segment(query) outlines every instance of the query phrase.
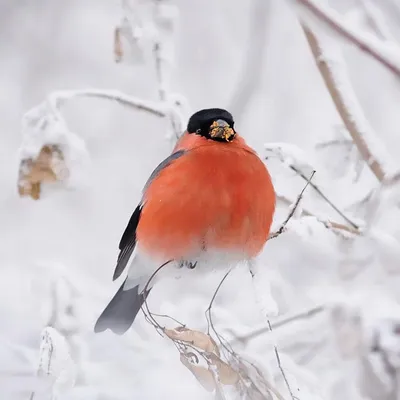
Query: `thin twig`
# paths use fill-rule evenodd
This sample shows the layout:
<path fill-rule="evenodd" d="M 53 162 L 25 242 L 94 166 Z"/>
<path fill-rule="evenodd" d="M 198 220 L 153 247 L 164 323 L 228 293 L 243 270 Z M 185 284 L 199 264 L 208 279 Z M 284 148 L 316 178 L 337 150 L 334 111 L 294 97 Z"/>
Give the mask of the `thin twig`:
<path fill-rule="evenodd" d="M 379 46 L 376 44 L 374 45 L 353 31 L 346 20 L 335 11 L 331 9 L 323 8 L 319 5 L 316 5 L 312 0 L 295 0 L 300 4 L 307 8 L 313 15 L 326 24 L 336 32 L 354 44 L 362 51 L 370 55 L 371 56 L 387 68 L 398 77 L 400 77 L 400 67 L 395 63 L 384 53 L 379 51 Z"/>
<path fill-rule="evenodd" d="M 309 179 L 301 170 L 302 167 L 297 167 L 299 164 L 298 160 L 290 154 L 291 150 L 287 149 L 281 144 L 277 146 L 273 144 L 266 144 L 265 146 L 268 152 L 270 152 L 276 156 L 283 164 L 286 167 L 293 171 L 307 182 Z M 335 211 L 354 228 L 356 229 L 359 227 L 352 221 L 331 201 L 329 199 L 315 183 L 309 182 L 311 187 L 326 201 L 331 208 Z M 309 164 L 307 164 L 307 169 L 312 166 Z M 264 159 L 268 160 L 268 156 Z M 303 162 L 300 162 L 301 163 L 303 166 Z"/>
<path fill-rule="evenodd" d="M 291 397 L 294 400 L 298 400 L 298 398 L 294 396 L 294 395 L 291 388 L 285 373 L 283 368 L 281 362 L 278 350 L 277 345 L 274 345 L 274 349 L 278 365 L 279 368 L 284 380 Z M 270 332 L 272 332 L 272 327 L 269 320 L 268 319 L 268 323 Z"/>
<path fill-rule="evenodd" d="M 331 201 L 329 199 L 321 190 L 317 185 L 310 181 L 309 180 L 301 171 L 291 164 L 289 167 L 291 169 L 308 183 L 335 211 L 350 225 L 355 229 L 359 229 L 359 226 L 352 221 Z"/>
<path fill-rule="evenodd" d="M 207 329 L 207 334 L 210 335 L 210 327 L 214 333 L 219 341 L 223 349 L 227 351 L 229 355 L 234 355 L 235 353 L 229 343 L 223 336 L 218 333 L 213 323 L 212 318 L 211 309 L 212 311 L 212 306 L 217 295 L 223 283 L 228 276 L 231 271 L 231 269 L 228 270 L 228 271 L 221 280 L 216 289 L 213 295 L 209 305 L 205 312 L 205 314 L 208 326 Z"/>
<path fill-rule="evenodd" d="M 171 320 L 175 322 L 183 327 L 187 326 L 176 319 L 168 315 L 164 314 L 160 314 L 152 312 L 153 317 L 154 316 L 166 318 Z"/>
<path fill-rule="evenodd" d="M 354 145 L 354 143 L 352 140 L 346 139 L 333 139 L 335 140 L 330 140 L 325 142 L 317 143 L 315 146 L 315 148 L 319 149 L 323 149 L 332 146 L 343 146 L 350 147 Z"/>
<path fill-rule="evenodd" d="M 156 269 L 147 281 L 145 286 L 141 293 L 144 299 L 143 305 L 142 305 L 141 309 L 147 321 L 153 324 L 159 334 L 160 334 L 160 331 L 164 331 L 164 327 L 161 326 L 154 318 L 148 306 L 147 300 L 147 296 L 148 288 L 151 282 L 154 278 L 157 273 L 164 267 L 171 262 L 172 262 L 172 260 L 168 260 L 170 261 L 165 262 Z"/>
<path fill-rule="evenodd" d="M 315 173 L 315 171 L 313 171 L 310 177 L 302 190 L 297 198 L 295 203 L 291 209 L 287 217 L 278 230 L 270 235 L 268 239 L 268 240 L 273 239 L 277 237 L 283 233 L 285 229 L 287 224 L 293 216 L 302 198 L 304 193 Z"/>
<path fill-rule="evenodd" d="M 210 327 L 215 331 L 214 327 L 213 326 L 211 314 L 211 309 L 214 301 L 217 295 L 220 288 L 227 277 L 231 271 L 231 268 L 224 276 L 218 285 L 213 295 L 208 307 L 205 312 L 206 318 L 208 323 L 207 334 L 211 333 L 210 332 Z M 208 314 L 208 319 L 207 317 Z"/>
<path fill-rule="evenodd" d="M 246 335 L 238 336 L 229 344 L 233 345 L 237 342 L 246 343 L 251 340 L 257 337 L 266 333 L 270 332 L 270 326 L 274 329 L 279 328 L 288 324 L 301 320 L 305 320 L 314 316 L 326 310 L 326 307 L 323 305 L 319 305 L 304 311 L 300 312 L 283 318 L 276 321 L 268 324 L 268 326 L 258 329 Z"/>
<path fill-rule="evenodd" d="M 328 229 L 332 229 L 333 232 L 336 233 L 343 231 L 350 233 L 354 235 L 359 235 L 362 233 L 360 229 L 356 229 L 343 224 L 328 220 L 322 217 L 316 215 L 310 211 L 302 207 L 302 215 L 310 217 L 314 217 Z M 281 201 L 290 206 L 294 202 L 282 195 L 277 195 L 277 200 Z"/>
<path fill-rule="evenodd" d="M 354 235 L 359 235 L 362 233 L 361 229 L 354 228 L 332 221 L 322 219 L 318 219 L 318 221 L 322 223 L 327 229 L 331 229 L 335 230 L 344 231 L 350 233 Z"/>

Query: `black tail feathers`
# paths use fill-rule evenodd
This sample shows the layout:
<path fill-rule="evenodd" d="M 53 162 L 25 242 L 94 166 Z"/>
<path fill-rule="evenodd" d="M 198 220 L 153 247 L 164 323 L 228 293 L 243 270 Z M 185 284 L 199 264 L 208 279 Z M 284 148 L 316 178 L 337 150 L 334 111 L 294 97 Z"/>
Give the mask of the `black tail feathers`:
<path fill-rule="evenodd" d="M 128 290 L 123 290 L 125 282 L 124 282 L 118 291 L 104 310 L 97 321 L 94 328 L 94 332 L 97 333 L 104 331 L 108 328 L 118 335 L 124 334 L 132 325 L 136 316 L 140 310 L 149 292 L 148 290 L 145 294 L 138 293 L 138 286 L 132 288 Z"/>

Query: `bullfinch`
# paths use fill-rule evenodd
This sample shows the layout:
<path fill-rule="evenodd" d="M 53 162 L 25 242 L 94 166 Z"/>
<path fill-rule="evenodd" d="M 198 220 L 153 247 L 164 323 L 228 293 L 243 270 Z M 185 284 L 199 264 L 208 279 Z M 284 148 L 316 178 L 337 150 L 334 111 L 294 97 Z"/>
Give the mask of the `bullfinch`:
<path fill-rule="evenodd" d="M 186 130 L 177 143 L 171 154 L 155 168 L 144 187 L 141 199 L 131 217 L 119 243 L 120 251 L 112 280 L 118 279 L 128 265 L 127 276 L 120 288 L 97 320 L 94 330 L 100 333 L 108 328 L 119 335 L 125 333 L 130 327 L 157 278 L 157 273 L 151 281 L 152 285 L 147 285 L 149 279 L 161 264 L 171 260 L 162 270 L 186 267 L 201 269 L 203 262 L 212 261 L 219 255 L 233 263 L 251 260 L 259 254 L 268 238 L 275 209 L 275 191 L 267 168 L 255 152 L 235 130 L 233 116 L 224 109 L 213 108 L 200 110 L 190 117 Z"/>

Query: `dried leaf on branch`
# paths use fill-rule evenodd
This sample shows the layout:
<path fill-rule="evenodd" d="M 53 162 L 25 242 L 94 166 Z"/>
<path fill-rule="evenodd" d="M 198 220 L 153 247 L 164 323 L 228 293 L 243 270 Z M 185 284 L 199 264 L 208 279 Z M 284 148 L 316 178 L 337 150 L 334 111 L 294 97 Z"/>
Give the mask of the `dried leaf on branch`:
<path fill-rule="evenodd" d="M 213 338 L 209 335 L 199 331 L 192 330 L 188 328 L 184 327 L 178 327 L 174 329 L 165 329 L 164 332 L 170 339 L 174 340 L 178 340 L 192 345 L 195 347 L 210 353 L 215 353 L 219 358 L 220 353 L 217 345 Z"/>
<path fill-rule="evenodd" d="M 44 145 L 41 149 L 36 159 L 29 158 L 21 160 L 19 171 L 18 188 L 20 197 L 29 196 L 36 200 L 40 199 L 41 189 L 41 185 L 44 183 L 52 183 L 65 180 L 68 175 L 68 168 L 66 167 L 63 153 L 58 145 Z"/>
<path fill-rule="evenodd" d="M 216 385 L 213 374 L 210 370 L 205 367 L 191 363 L 185 355 L 181 353 L 180 360 L 184 366 L 188 368 L 199 382 L 207 391 L 211 392 L 215 389 Z"/>
<path fill-rule="evenodd" d="M 235 385 L 239 381 L 240 377 L 238 373 L 229 365 L 223 361 L 217 356 L 212 353 L 206 356 L 210 359 L 211 366 L 212 364 L 217 368 L 218 372 L 218 378 L 220 382 L 226 385 Z"/>

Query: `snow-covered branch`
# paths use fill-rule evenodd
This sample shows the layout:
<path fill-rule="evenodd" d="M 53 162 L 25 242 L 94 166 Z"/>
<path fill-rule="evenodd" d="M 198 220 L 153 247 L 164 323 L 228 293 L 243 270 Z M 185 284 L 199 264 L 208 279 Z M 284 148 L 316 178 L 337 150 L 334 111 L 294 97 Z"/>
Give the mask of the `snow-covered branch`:
<path fill-rule="evenodd" d="M 359 226 L 348 217 L 327 197 L 317 184 L 309 180 L 309 176 L 315 172 L 314 166 L 312 164 L 308 155 L 297 146 L 285 143 L 266 143 L 264 146 L 266 151 L 267 159 L 272 156 L 277 158 L 282 162 L 284 166 L 292 170 L 313 188 L 319 196 L 349 224 L 354 229 L 358 230 Z"/>
<path fill-rule="evenodd" d="M 330 220 L 320 216 L 316 216 L 315 214 L 308 210 L 302 207 L 301 210 L 301 214 L 307 217 L 311 217 L 315 218 L 318 222 L 322 223 L 327 229 L 332 229 L 333 233 L 339 234 L 347 238 L 349 233 L 351 236 L 355 235 L 359 235 L 363 232 L 359 229 L 353 228 L 353 227 Z M 291 207 L 294 202 L 282 195 L 277 194 L 277 200 L 282 202 Z"/>
<path fill-rule="evenodd" d="M 191 111 L 188 102 L 185 97 L 172 91 L 170 85 L 174 64 L 174 47 L 176 30 L 179 11 L 177 7 L 168 0 L 122 0 L 123 17 L 119 26 L 116 30 L 114 51 L 117 59 L 120 59 L 121 35 L 125 39 L 130 50 L 141 59 L 146 58 L 143 53 L 147 54 L 154 66 L 159 102 L 167 106 L 166 115 L 169 122 L 169 132 L 168 137 L 176 139 L 182 134 L 188 117 Z"/>
<path fill-rule="evenodd" d="M 366 118 L 359 104 L 348 77 L 345 64 L 339 47 L 337 43 L 322 32 L 317 35 L 307 26 L 303 24 L 303 29 L 315 60 L 322 77 L 339 114 L 342 120 L 363 158 L 373 173 L 379 181 L 383 181 L 394 175 L 397 171 L 397 167 L 393 159 L 375 133 Z"/>
<path fill-rule="evenodd" d="M 181 324 L 173 329 L 165 328 L 155 319 L 156 316 L 167 318 L 173 321 L 178 322 L 175 318 L 165 315 L 161 315 L 151 312 L 146 299 L 142 308 L 146 321 L 150 323 L 160 335 L 172 341 L 179 353 L 181 363 L 192 373 L 205 390 L 213 392 L 216 399 L 241 398 L 245 399 L 258 398 L 268 398 L 282 400 L 285 399 L 265 376 L 261 369 L 238 354 L 217 330 L 213 322 L 212 311 L 213 304 L 220 288 L 229 274 L 230 269 L 224 276 L 218 285 L 205 312 L 208 326 L 207 332 L 198 331 Z M 146 284 L 144 292 L 154 277 L 168 263 L 164 263 L 155 271 Z"/>
<path fill-rule="evenodd" d="M 20 196 L 30 195 L 34 199 L 40 199 L 40 187 L 42 183 L 71 180 L 76 177 L 72 165 L 79 165 L 79 161 L 84 163 L 88 156 L 84 140 L 70 130 L 61 111 L 62 106 L 67 102 L 78 97 L 99 98 L 114 101 L 124 106 L 128 106 L 143 111 L 149 112 L 159 117 L 165 117 L 169 111 L 166 105 L 140 99 L 112 90 L 108 91 L 104 90 L 89 89 L 87 90 L 73 90 L 54 92 L 49 95 L 45 101 L 28 111 L 23 117 L 22 124 L 23 141 L 20 150 L 20 164 L 18 185 Z"/>
<path fill-rule="evenodd" d="M 345 20 L 334 10 L 314 0 L 295 0 L 296 3 L 309 12 L 320 21 L 337 33 L 355 45 L 361 50 L 367 53 L 387 68 L 397 76 L 400 77 L 400 53 L 398 52 L 396 47 L 394 48 L 385 42 L 380 41 L 372 35 L 367 33 L 362 33 L 355 31 L 349 23 Z"/>
<path fill-rule="evenodd" d="M 47 399 L 56 400 L 61 397 L 74 386 L 76 378 L 76 371 L 75 364 L 72 359 L 69 351 L 69 347 L 63 335 L 54 328 L 50 327 L 46 327 L 42 332 L 37 373 L 38 378 L 43 382 L 43 392 L 38 390 L 31 394 L 30 400 L 36 400 Z"/>
<path fill-rule="evenodd" d="M 159 95 L 158 101 L 145 100 L 113 90 L 102 90 L 96 89 L 57 91 L 50 94 L 45 101 L 28 111 L 23 117 L 22 126 L 23 141 L 20 151 L 20 159 L 18 189 L 20 196 L 30 196 L 36 200 L 40 198 L 42 183 L 62 182 L 69 184 L 80 177 L 77 166 L 88 161 L 89 156 L 83 139 L 71 131 L 61 112 L 61 108 L 66 102 L 79 97 L 106 99 L 140 111 L 144 111 L 168 120 L 168 131 L 167 138 L 178 138 L 184 130 L 190 110 L 187 100 L 181 95 L 170 91 L 169 84 L 172 69 L 173 49 L 173 41 L 177 15 L 177 8 L 166 1 L 150 0 L 142 2 L 122 0 L 123 17 L 114 34 L 114 53 L 117 63 L 127 59 L 128 49 L 136 62 L 143 62 L 146 46 L 151 48 L 151 56 L 155 66 L 155 74 Z"/>

